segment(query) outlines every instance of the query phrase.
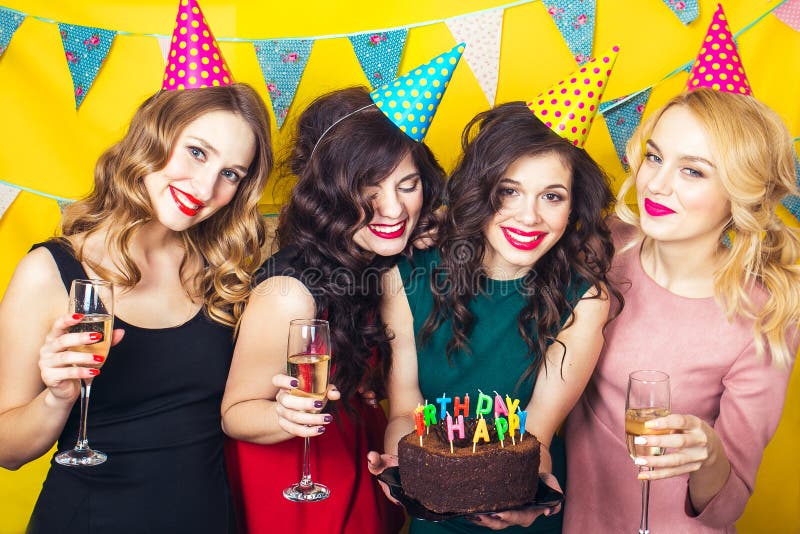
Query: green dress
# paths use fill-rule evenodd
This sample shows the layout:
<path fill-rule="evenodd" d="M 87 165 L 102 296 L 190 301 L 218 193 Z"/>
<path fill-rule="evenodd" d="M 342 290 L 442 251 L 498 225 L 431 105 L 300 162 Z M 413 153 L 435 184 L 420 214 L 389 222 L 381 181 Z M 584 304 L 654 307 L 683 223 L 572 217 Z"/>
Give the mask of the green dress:
<path fill-rule="evenodd" d="M 525 305 L 525 297 L 520 293 L 521 279 L 504 281 L 487 279 L 484 294 L 480 294 L 470 302 L 469 307 L 475 318 L 473 331 L 469 338 L 470 353 L 459 351 L 452 355 L 452 364 L 446 359 L 445 348 L 452 332 L 450 321 L 443 323 L 424 346 L 420 347 L 419 333 L 433 306 L 433 296 L 429 283 L 431 271 L 440 261 L 437 250 L 415 251 L 412 264 L 407 259 L 399 262 L 399 269 L 414 320 L 414 330 L 417 336 L 419 386 L 423 396 L 431 405 L 444 393 L 451 398 L 469 393 L 471 401 L 470 409 L 473 414 L 479 389 L 494 399 L 494 392 L 520 399 L 520 409 L 525 409 L 532 395 L 535 377 L 531 377 L 519 384 L 519 379 L 530 363 L 527 346 L 517 330 L 517 319 L 519 312 Z M 462 518 L 439 523 L 412 519 L 410 533 L 456 533 L 489 532 L 484 528 Z M 541 516 L 528 528 L 512 527 L 502 531 L 509 533 L 561 533 L 562 517 L 561 513 L 548 517 Z M 553 438 L 550 450 L 553 460 L 553 470 L 563 489 L 566 485 L 565 476 L 565 456 L 563 444 L 557 436 Z M 567 292 L 570 301 L 574 306 L 589 286 L 585 281 L 574 278 Z"/>

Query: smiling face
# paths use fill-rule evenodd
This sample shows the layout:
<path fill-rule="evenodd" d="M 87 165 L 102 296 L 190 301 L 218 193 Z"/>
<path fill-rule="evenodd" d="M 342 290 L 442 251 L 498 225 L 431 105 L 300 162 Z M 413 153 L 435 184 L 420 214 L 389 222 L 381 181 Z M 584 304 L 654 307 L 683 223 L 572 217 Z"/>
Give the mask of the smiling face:
<path fill-rule="evenodd" d="M 702 124 L 692 112 L 684 106 L 677 105 L 669 108 L 662 114 L 646 143 L 645 156 L 636 176 L 637 199 L 639 207 L 641 228 L 646 235 L 657 241 L 695 243 L 707 240 L 713 247 L 718 243 L 721 233 L 730 218 L 730 200 L 721 180 L 708 134 Z"/>
<path fill-rule="evenodd" d="M 423 193 L 420 175 L 411 155 L 407 154 L 392 172 L 377 185 L 366 187 L 362 192 L 363 197 L 371 202 L 374 214 L 369 224 L 359 229 L 352 239 L 363 249 L 381 256 L 392 256 L 400 253 L 406 248 L 409 237 L 413 231 L 419 218 L 423 202 Z"/>
<path fill-rule="evenodd" d="M 496 188 L 502 205 L 483 229 L 487 247 L 482 265 L 492 279 L 513 279 L 522 277 L 557 243 L 567 228 L 571 206 L 572 174 L 557 155 L 550 153 L 536 156 L 523 156 L 511 164 Z"/>
<path fill-rule="evenodd" d="M 157 221 L 166 228 L 177 232 L 185 230 L 208 218 L 225 206 L 232 200 L 255 155 L 256 139 L 247 122 L 238 115 L 227 111 L 213 111 L 203 115 L 187 125 L 177 138 L 166 166 L 160 170 L 145 176 L 144 181 Z"/>

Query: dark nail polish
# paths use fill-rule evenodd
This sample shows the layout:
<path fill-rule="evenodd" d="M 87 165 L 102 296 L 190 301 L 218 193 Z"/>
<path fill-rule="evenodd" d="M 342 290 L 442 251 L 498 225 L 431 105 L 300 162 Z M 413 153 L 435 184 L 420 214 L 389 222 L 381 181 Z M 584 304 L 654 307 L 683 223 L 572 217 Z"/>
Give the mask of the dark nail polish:
<path fill-rule="evenodd" d="M 299 385 L 299 381 L 295 379 L 294 379 L 290 382 L 290 386 L 294 388 L 298 387 Z"/>
<path fill-rule="evenodd" d="M 321 427 L 323 426 L 319 427 L 318 428 L 318 433 L 324 433 L 325 431 L 325 427 Z"/>
<path fill-rule="evenodd" d="M 90 342 L 91 341 L 98 341 L 102 339 L 102 334 L 98 332 L 91 332 L 89 335 Z"/>
<path fill-rule="evenodd" d="M 105 357 L 101 355 L 95 355 L 97 354 L 93 355 L 93 359 L 97 362 L 98 362 L 102 363 L 105 359 Z"/>
<path fill-rule="evenodd" d="M 323 402 L 318 400 L 319 401 L 314 401 L 314 407 L 317 408 L 322 408 L 323 406 Z"/>
<path fill-rule="evenodd" d="M 480 522 L 483 520 L 479 517 L 481 516 L 472 516 L 472 519 L 476 522 Z"/>
<path fill-rule="evenodd" d="M 72 319 L 77 320 L 79 320 L 83 318 L 84 316 L 84 314 L 76 313 L 72 315 Z"/>
<path fill-rule="evenodd" d="M 100 374 L 100 370 L 98 369 L 89 369 L 89 374 L 92 376 L 96 376 Z"/>
<path fill-rule="evenodd" d="M 332 420 L 332 416 L 328 415 L 326 415 L 325 417 L 324 415 L 324 420 L 326 423 L 330 423 Z"/>

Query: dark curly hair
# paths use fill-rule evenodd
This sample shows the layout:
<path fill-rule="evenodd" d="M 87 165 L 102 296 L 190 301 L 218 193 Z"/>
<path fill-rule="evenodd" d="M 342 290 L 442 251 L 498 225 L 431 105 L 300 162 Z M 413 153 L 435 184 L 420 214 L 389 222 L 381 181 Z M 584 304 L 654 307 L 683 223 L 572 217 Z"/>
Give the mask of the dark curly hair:
<path fill-rule="evenodd" d="M 406 155 L 410 154 L 420 174 L 424 200 L 418 224 L 410 236 L 409 243 L 422 233 L 432 230 L 437 223 L 433 212 L 440 206 L 445 174 L 426 144 L 415 141 L 403 133 L 374 106 L 367 90 L 361 86 L 332 92 L 318 98 L 299 116 L 293 148 L 287 164 L 298 180 L 280 217 L 277 232 L 278 245 L 282 248 L 293 245 L 298 251 L 293 267 L 314 298 L 318 317 L 325 316 L 331 325 L 331 338 L 337 361 L 332 379 L 346 400 L 354 395 L 360 385 L 385 395 L 385 378 L 391 365 L 390 336 L 380 315 L 381 277 L 398 259 L 378 256 L 358 246 L 353 239 L 356 232 L 367 225 L 374 213 L 370 200 L 360 193 L 367 187 L 378 184 L 392 172 Z"/>
<path fill-rule="evenodd" d="M 447 345 L 448 360 L 456 350 L 469 351 L 468 340 L 475 318 L 468 308 L 469 301 L 483 290 L 487 278 L 482 266 L 486 250 L 484 228 L 502 206 L 498 184 L 512 164 L 523 156 L 556 155 L 572 173 L 571 209 L 567 228 L 563 236 L 530 270 L 521 282 L 527 304 L 518 314 L 518 330 L 528 346 L 531 362 L 520 382 L 537 373 L 544 362 L 543 356 L 560 331 L 562 318 L 573 311 L 566 294 L 571 281 L 576 275 L 596 289 L 598 295 L 610 293 L 621 302 L 622 296 L 608 283 L 607 276 L 614 250 L 612 239 L 603 214 L 613 200 L 606 174 L 582 149 L 577 148 L 544 125 L 522 102 L 510 102 L 479 114 L 468 123 L 462 135 L 463 155 L 447 184 L 448 209 L 439 244 L 441 263 L 432 273 L 431 286 L 434 296 L 434 308 L 422 327 L 421 343 L 425 344 L 446 320 L 451 319 L 452 336 Z"/>

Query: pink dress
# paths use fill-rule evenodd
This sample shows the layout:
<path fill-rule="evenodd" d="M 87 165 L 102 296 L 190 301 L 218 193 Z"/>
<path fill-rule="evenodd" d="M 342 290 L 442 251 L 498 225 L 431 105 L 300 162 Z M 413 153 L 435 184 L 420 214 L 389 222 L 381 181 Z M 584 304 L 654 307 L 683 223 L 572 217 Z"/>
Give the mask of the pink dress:
<path fill-rule="evenodd" d="M 728 322 L 714 298 L 687 298 L 675 295 L 655 283 L 641 268 L 639 244 L 615 256 L 612 277 L 625 299 L 624 311 L 607 327 L 604 348 L 588 387 L 569 416 L 563 431 L 567 449 L 567 479 L 564 528 L 566 534 L 594 532 L 630 534 L 638 529 L 641 503 L 640 483 L 636 477 L 637 469 L 626 452 L 624 424 L 625 397 L 628 373 L 638 369 L 658 369 L 671 376 L 672 412 L 694 414 L 713 426 L 723 442 L 732 470 L 721 491 L 698 516 L 688 503 L 688 475 L 651 482 L 649 525 L 653 532 L 686 533 L 731 533 L 750 496 L 764 449 L 774 433 L 780 419 L 791 370 L 774 369 L 767 359 L 756 357 L 751 320 Z M 632 233 L 630 227 L 620 223 L 614 228 L 618 249 Z"/>

